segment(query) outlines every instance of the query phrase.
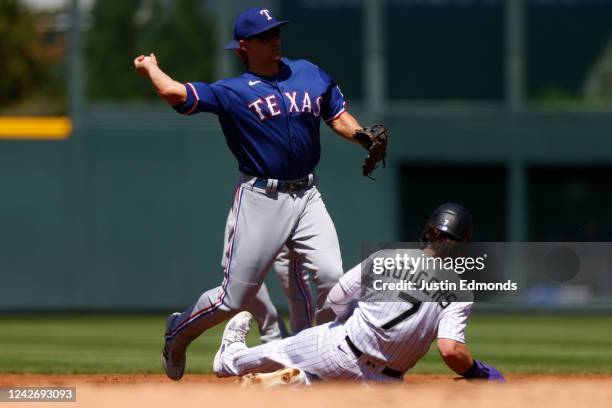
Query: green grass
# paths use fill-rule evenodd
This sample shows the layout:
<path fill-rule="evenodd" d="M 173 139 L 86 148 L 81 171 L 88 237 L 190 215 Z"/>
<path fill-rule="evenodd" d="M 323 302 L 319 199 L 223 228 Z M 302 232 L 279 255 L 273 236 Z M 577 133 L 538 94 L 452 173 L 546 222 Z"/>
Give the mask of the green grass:
<path fill-rule="evenodd" d="M 78 373 L 161 373 L 160 354 L 165 316 L 124 315 L 108 316 L 0 316 L 0 372 L 73 374 Z M 492 364 L 507 373 L 519 373 L 612 374 L 612 318 L 605 316 L 507 316 L 476 315 L 471 318 L 467 334 L 468 345 L 475 357 Z M 193 374 L 210 372 L 213 356 L 218 346 L 223 324 L 204 334 L 193 343 L 188 352 L 188 371 Z M 433 347 L 430 353 L 411 371 L 417 373 L 449 373 Z M 258 343 L 256 329 L 249 340 L 250 345 Z"/>
<path fill-rule="evenodd" d="M 612 374 L 612 319 L 608 316 L 508 316 L 476 315 L 471 317 L 467 332 L 467 343 L 474 357 L 492 364 L 508 373 L 551 374 Z M 416 365 L 414 372 L 427 373 L 437 373 L 446 371 L 435 350 L 430 350 L 427 356 Z"/>

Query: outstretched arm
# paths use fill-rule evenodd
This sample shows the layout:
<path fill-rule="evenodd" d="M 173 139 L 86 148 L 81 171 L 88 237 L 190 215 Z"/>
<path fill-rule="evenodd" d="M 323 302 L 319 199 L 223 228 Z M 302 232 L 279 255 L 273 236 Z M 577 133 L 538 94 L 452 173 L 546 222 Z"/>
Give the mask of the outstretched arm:
<path fill-rule="evenodd" d="M 368 151 L 368 155 L 363 163 L 362 170 L 363 175 L 373 179 L 371 175 L 381 161 L 385 167 L 385 161 L 387 150 L 389 133 L 385 126 L 381 124 L 376 124 L 364 129 L 350 113 L 343 109 L 335 118 L 326 123 L 339 135 L 348 140 L 362 146 Z"/>
<path fill-rule="evenodd" d="M 466 344 L 451 339 L 439 338 L 437 343 L 437 347 L 441 355 L 447 366 L 460 375 L 467 379 L 486 379 L 490 381 L 506 381 L 501 373 L 492 366 L 473 359 L 468 349 Z"/>
<path fill-rule="evenodd" d="M 362 127 L 358 122 L 348 111 L 345 111 L 338 116 L 338 117 L 331 121 L 327 123 L 330 128 L 336 133 L 346 139 L 350 141 L 359 144 L 363 144 L 354 138 L 355 132 L 358 130 L 362 129 Z"/>
<path fill-rule="evenodd" d="M 134 59 L 134 67 L 140 74 L 149 79 L 158 95 L 171 106 L 175 106 L 185 103 L 187 97 L 187 93 L 184 85 L 174 80 L 159 68 L 155 55 L 152 53 L 148 56 L 140 55 Z"/>
<path fill-rule="evenodd" d="M 468 349 L 466 344 L 455 341 L 456 340 L 440 338 L 437 342 L 437 347 L 440 354 L 444 361 L 450 369 L 461 375 L 469 370 L 473 363 L 473 359 Z"/>

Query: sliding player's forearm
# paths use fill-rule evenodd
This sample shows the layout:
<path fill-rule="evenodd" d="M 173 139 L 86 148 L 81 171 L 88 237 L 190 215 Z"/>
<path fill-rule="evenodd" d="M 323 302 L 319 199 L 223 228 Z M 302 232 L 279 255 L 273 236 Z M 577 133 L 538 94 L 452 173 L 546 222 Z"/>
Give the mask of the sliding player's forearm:
<path fill-rule="evenodd" d="M 438 339 L 438 348 L 441 355 L 448 367 L 458 374 L 462 375 L 472 367 L 473 363 L 473 359 L 466 345 L 455 341 L 444 339 Z"/>
<path fill-rule="evenodd" d="M 438 342 L 437 346 L 440 353 L 447 366 L 460 375 L 468 379 L 485 379 L 491 381 L 504 381 L 503 375 L 494 367 L 477 360 L 473 359 L 468 349 L 466 344 L 449 339 L 440 338 Z"/>

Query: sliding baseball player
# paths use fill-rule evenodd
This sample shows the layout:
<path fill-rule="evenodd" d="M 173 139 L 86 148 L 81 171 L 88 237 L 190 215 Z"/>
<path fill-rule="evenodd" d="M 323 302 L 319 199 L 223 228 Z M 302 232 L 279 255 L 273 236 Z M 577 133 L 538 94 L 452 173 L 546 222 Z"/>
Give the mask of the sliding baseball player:
<path fill-rule="evenodd" d="M 287 367 L 298 369 L 293 372 L 300 382 L 308 383 L 314 379 L 371 380 L 386 382 L 402 381 L 403 377 L 428 351 L 433 341 L 437 339 L 437 347 L 444 362 L 454 371 L 464 377 L 503 381 L 501 373 L 493 367 L 473 358 L 467 347 L 464 333 L 473 302 L 449 301 L 462 298 L 445 296 L 434 301 L 430 296 L 420 297 L 400 292 L 398 296 L 402 301 L 373 301 L 362 298 L 362 265 L 358 265 L 344 275 L 328 295 L 328 300 L 340 319 L 350 316 L 343 324 L 339 321 L 307 329 L 292 337 L 251 348 L 243 343 L 250 328 L 251 315 L 247 312 L 238 313 L 226 326 L 220 348 L 215 357 L 213 368 L 217 376 L 239 376 L 256 373 L 268 373 Z M 448 203 L 436 208 L 426 225 L 422 236 L 423 250 L 401 250 L 411 258 L 452 256 L 453 243 L 468 242 L 472 234 L 472 221 L 469 212 L 459 205 Z M 355 300 L 359 301 L 353 311 L 352 306 Z M 426 273 L 413 275 L 427 277 Z"/>

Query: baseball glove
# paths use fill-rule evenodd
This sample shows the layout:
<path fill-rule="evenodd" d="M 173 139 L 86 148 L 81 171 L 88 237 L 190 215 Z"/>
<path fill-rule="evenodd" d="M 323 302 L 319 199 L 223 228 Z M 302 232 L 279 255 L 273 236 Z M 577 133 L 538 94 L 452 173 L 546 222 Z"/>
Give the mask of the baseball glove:
<path fill-rule="evenodd" d="M 382 124 L 376 124 L 369 127 L 358 130 L 354 133 L 354 138 L 362 144 L 369 152 L 363 164 L 363 175 L 373 179 L 371 176 L 372 172 L 377 168 L 377 165 L 381 160 L 384 168 L 386 165 L 385 160 L 387 149 L 389 133 L 386 127 Z"/>

